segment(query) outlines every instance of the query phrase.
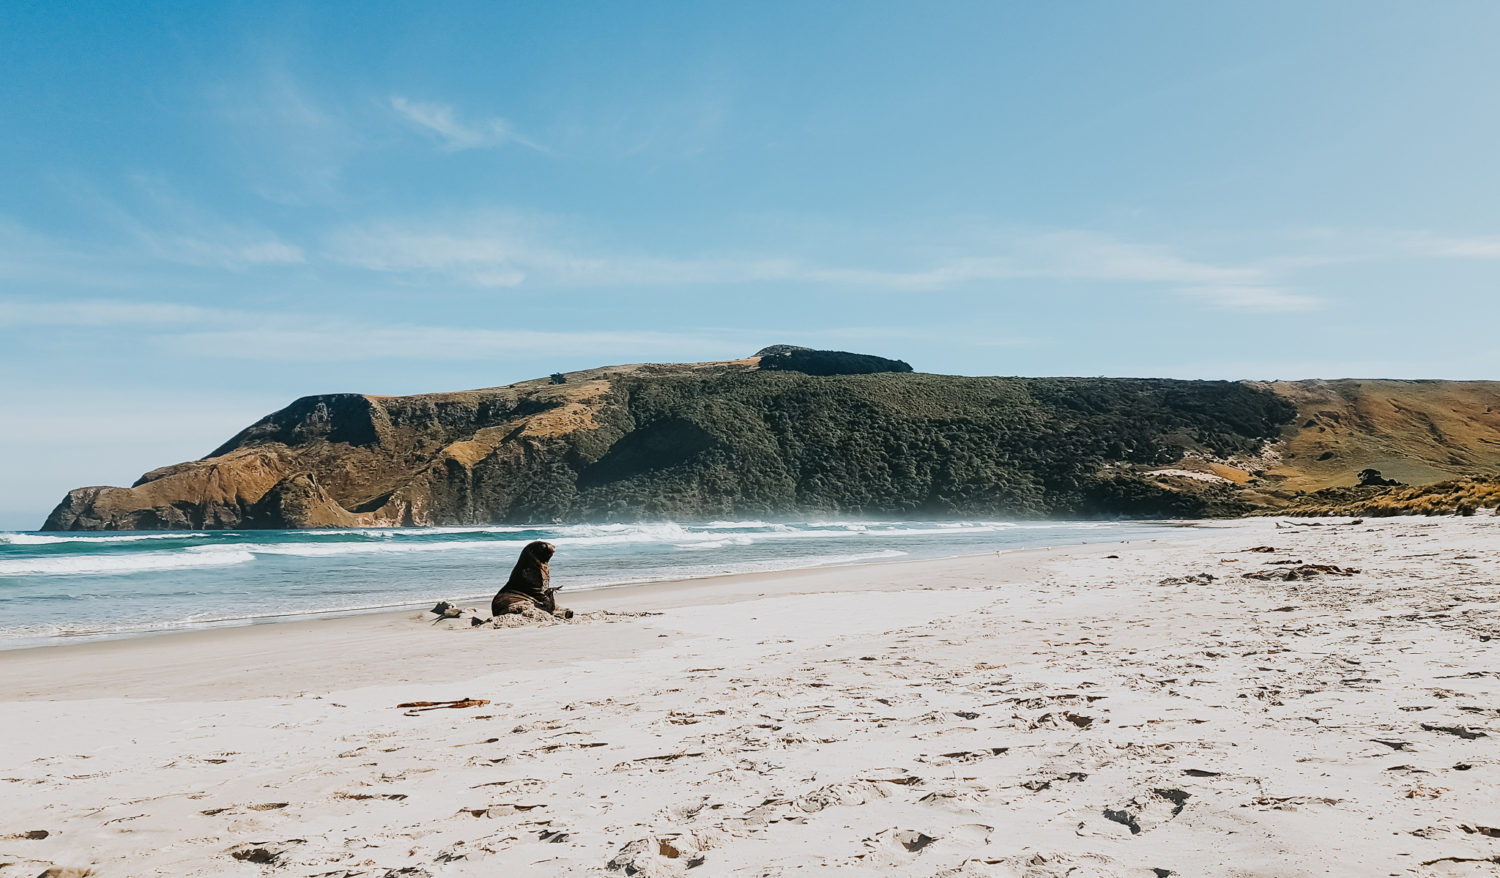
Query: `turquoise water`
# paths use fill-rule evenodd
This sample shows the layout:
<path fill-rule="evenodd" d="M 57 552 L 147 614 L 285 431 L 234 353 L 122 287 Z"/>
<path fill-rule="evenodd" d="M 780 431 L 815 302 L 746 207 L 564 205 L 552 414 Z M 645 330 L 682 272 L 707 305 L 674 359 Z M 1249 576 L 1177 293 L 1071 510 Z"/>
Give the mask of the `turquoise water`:
<path fill-rule="evenodd" d="M 521 546 L 537 538 L 556 543 L 552 583 L 568 591 L 647 581 L 899 559 L 933 558 L 1030 547 L 1155 538 L 1171 534 L 1172 525 L 1137 522 L 832 521 L 793 523 L 734 521 L 691 525 L 667 523 L 517 527 L 75 534 L 0 532 L 0 649 L 222 625 L 243 624 L 432 604 L 441 599 L 485 603 L 505 580 Z"/>

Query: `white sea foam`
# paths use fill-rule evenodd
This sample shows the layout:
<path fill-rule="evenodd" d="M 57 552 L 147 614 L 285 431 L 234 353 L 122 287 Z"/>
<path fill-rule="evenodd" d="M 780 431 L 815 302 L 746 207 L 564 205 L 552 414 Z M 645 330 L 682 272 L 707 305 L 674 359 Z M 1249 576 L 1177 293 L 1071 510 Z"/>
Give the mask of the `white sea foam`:
<path fill-rule="evenodd" d="M 740 534 L 727 537 L 710 539 L 699 542 L 688 542 L 674 543 L 674 548 L 689 551 L 697 551 L 724 548 L 730 546 L 738 546 L 751 545 L 757 541 L 757 536 Z"/>
<path fill-rule="evenodd" d="M 726 535 L 727 527 L 711 531 L 696 531 L 677 524 L 663 523 L 647 525 L 582 525 L 561 527 L 544 537 L 562 548 L 625 545 L 669 544 L 680 547 L 722 547 L 732 545 L 748 545 L 761 540 L 780 539 L 812 539 L 849 536 L 855 532 L 843 530 L 797 530 L 786 528 L 762 532 Z M 512 551 L 529 541 L 493 539 L 489 540 L 367 541 L 337 543 L 253 543 L 230 546 L 196 547 L 193 551 L 223 551 L 231 548 L 247 550 L 257 554 L 314 557 L 356 554 L 409 553 L 497 549 Z"/>
<path fill-rule="evenodd" d="M 254 556 L 248 551 L 226 547 L 224 551 L 204 552 L 150 552 L 131 554 L 106 554 L 0 559 L 0 576 L 53 575 L 114 575 L 189 568 L 225 566 L 253 562 Z"/>
<path fill-rule="evenodd" d="M 806 569 L 853 564 L 869 561 L 893 559 L 910 555 L 905 551 L 888 549 L 869 552 L 822 556 L 810 559 L 788 558 L 733 562 L 715 565 L 709 564 L 675 566 L 654 575 L 638 577 L 585 580 L 568 586 L 570 590 L 578 591 L 662 581 L 703 578 L 716 576 Z"/>
<path fill-rule="evenodd" d="M 840 565 L 864 561 L 884 559 L 908 556 L 909 552 L 898 550 L 881 550 L 879 551 L 822 558 L 806 566 L 823 566 Z"/>
<path fill-rule="evenodd" d="M 133 542 L 151 540 L 204 538 L 212 535 L 202 532 L 169 532 L 165 533 L 119 535 L 63 535 L 28 533 L 0 533 L 0 544 L 23 545 L 43 545 L 65 543 L 101 544 Z"/>
<path fill-rule="evenodd" d="M 1007 524 L 969 524 L 958 526 L 935 525 L 928 527 L 893 527 L 862 531 L 866 534 L 877 534 L 881 536 L 931 536 L 935 535 L 950 536 L 962 534 L 995 533 L 1012 528 L 1016 525 Z"/>
<path fill-rule="evenodd" d="M 704 524 L 694 525 L 693 527 L 709 530 L 740 529 L 758 529 L 776 531 L 791 530 L 791 525 L 773 523 L 762 521 L 713 521 Z"/>
<path fill-rule="evenodd" d="M 719 548 L 750 545 L 765 540 L 803 540 L 852 537 L 867 534 L 867 530 L 829 527 L 800 529 L 782 526 L 758 532 L 728 534 L 728 524 L 706 531 L 673 523 L 621 525 L 577 525 L 560 527 L 545 537 L 561 548 L 664 544 L 687 550 Z M 315 557 L 368 554 L 392 554 L 494 550 L 513 551 L 525 544 L 526 540 L 485 540 L 376 541 L 259 543 L 196 547 L 187 551 L 212 552 L 243 550 L 260 555 Z M 891 529 L 879 533 L 891 535 L 945 533 L 949 531 Z M 454 530 L 453 534 L 477 532 Z"/>
<path fill-rule="evenodd" d="M 186 617 L 127 623 L 71 624 L 65 623 L 7 626 L 0 627 L 0 648 L 14 647 L 7 640 L 42 640 L 55 637 L 78 638 L 101 637 L 252 624 L 272 619 L 291 620 L 386 611 L 430 605 L 431 601 L 424 597 L 406 600 L 323 605 L 312 608 L 289 608 L 278 611 L 236 615 L 205 613 Z"/>
<path fill-rule="evenodd" d="M 493 526 L 477 528 L 356 529 L 299 533 L 297 541 L 279 542 L 224 543 L 189 547 L 179 552 L 0 559 L 0 575 L 111 574 L 245 563 L 257 555 L 321 558 L 351 555 L 450 552 L 513 552 L 526 540 L 488 539 L 441 539 L 468 534 L 511 534 L 531 528 Z M 796 526 L 755 521 L 717 521 L 699 525 L 684 525 L 673 522 L 569 525 L 552 528 L 547 538 L 564 548 L 664 544 L 683 551 L 702 551 L 752 545 L 764 541 L 794 541 L 881 537 L 907 537 L 991 533 L 1019 527 L 1012 522 L 945 522 L 924 526 L 892 522 L 825 521 Z M 79 537 L 7 533 L 10 542 L 17 545 L 39 545 L 55 542 L 100 543 L 229 535 L 182 533 Z M 436 537 L 436 539 L 390 539 L 394 537 Z"/>
<path fill-rule="evenodd" d="M 269 555 L 307 557 L 323 557 L 365 554 L 400 554 L 501 548 L 508 552 L 525 544 L 518 540 L 456 540 L 418 543 L 374 542 L 358 542 L 327 544 L 305 543 L 253 543 L 233 545 L 192 547 L 186 551 L 205 554 L 211 554 L 244 551 L 259 555 Z"/>
<path fill-rule="evenodd" d="M 498 534 L 513 533 L 541 529 L 532 527 L 516 526 L 484 525 L 486 526 L 441 526 L 394 528 L 365 528 L 342 530 L 318 531 L 320 535 L 339 535 L 350 534 L 369 537 L 422 537 L 438 535 L 484 534 L 489 533 Z"/>

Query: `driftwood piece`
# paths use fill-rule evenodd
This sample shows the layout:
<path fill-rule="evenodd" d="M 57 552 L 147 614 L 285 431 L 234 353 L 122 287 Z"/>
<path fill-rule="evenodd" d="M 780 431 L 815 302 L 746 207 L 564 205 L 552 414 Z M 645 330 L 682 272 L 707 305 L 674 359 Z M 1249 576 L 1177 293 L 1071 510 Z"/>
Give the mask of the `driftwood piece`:
<path fill-rule="evenodd" d="M 410 715 L 426 711 L 442 709 L 454 709 L 474 707 L 488 705 L 491 701 L 483 699 L 473 699 L 465 698 L 448 701 L 418 701 L 402 703 L 397 705 L 397 709 L 407 709 Z"/>

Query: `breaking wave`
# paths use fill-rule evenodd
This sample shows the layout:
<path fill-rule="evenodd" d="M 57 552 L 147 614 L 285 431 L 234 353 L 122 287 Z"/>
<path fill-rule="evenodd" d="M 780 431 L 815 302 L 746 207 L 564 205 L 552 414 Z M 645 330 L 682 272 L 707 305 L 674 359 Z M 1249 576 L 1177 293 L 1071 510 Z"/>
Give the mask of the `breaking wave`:
<path fill-rule="evenodd" d="M 172 532 L 166 533 L 112 535 L 54 534 L 26 533 L 0 533 L 0 544 L 23 545 L 45 545 L 69 543 L 94 544 L 129 543 L 151 540 L 183 540 L 209 538 L 215 535 L 205 532 Z"/>
<path fill-rule="evenodd" d="M 0 576 L 95 575 L 118 575 L 191 568 L 218 567 L 248 563 L 255 558 L 246 550 L 212 552 L 152 552 L 132 554 L 57 556 L 16 559 L 0 559 Z"/>

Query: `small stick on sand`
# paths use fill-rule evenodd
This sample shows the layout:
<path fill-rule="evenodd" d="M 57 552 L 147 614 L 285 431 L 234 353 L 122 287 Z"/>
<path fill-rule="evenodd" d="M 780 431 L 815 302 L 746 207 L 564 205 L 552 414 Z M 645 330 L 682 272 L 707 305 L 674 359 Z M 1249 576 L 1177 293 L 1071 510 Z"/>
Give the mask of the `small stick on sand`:
<path fill-rule="evenodd" d="M 397 709 L 412 709 L 411 714 L 430 710 L 464 708 L 488 705 L 491 701 L 482 699 L 470 699 L 467 698 L 449 701 L 422 701 L 402 703 L 397 705 Z"/>

